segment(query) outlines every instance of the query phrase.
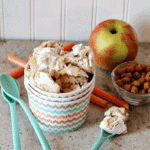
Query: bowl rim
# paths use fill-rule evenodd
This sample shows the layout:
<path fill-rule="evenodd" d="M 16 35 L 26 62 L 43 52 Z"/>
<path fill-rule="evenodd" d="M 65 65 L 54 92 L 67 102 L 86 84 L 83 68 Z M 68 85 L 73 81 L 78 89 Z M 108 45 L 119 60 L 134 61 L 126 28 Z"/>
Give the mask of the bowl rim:
<path fill-rule="evenodd" d="M 91 90 L 86 93 L 86 94 L 79 98 L 75 100 L 71 101 L 49 101 L 42 99 L 36 95 L 34 95 L 29 89 L 29 93 L 31 93 L 27 96 L 29 96 L 30 94 L 35 96 L 33 97 L 35 98 L 39 101 L 44 102 L 50 104 L 66 105 L 68 105 L 72 104 L 77 103 L 84 100 L 87 101 L 91 102 L 90 101 L 89 99 L 91 94 L 93 90 L 91 88 Z"/>
<path fill-rule="evenodd" d="M 75 101 L 80 98 L 87 94 L 89 92 L 93 90 L 95 85 L 93 82 L 92 85 L 88 87 L 89 88 L 84 91 L 84 92 L 74 96 L 71 98 L 74 99 L 75 97 L 75 100 L 70 100 L 70 97 L 64 98 L 50 97 L 43 95 L 42 96 L 43 100 L 45 98 L 49 98 L 44 100 L 46 101 L 55 102 L 66 102 Z M 31 92 L 35 95 L 39 97 L 41 94 L 37 92 L 35 93 L 37 94 L 33 93 L 34 89 L 30 88 L 28 84 L 27 86 L 27 83 L 24 82 L 24 87 L 25 85 L 26 90 Z"/>
<path fill-rule="evenodd" d="M 129 61 L 122 63 L 118 65 L 112 70 L 111 75 L 111 80 L 113 81 L 113 85 L 114 83 L 116 87 L 117 85 L 117 88 L 119 88 L 124 92 L 128 94 L 131 94 L 136 97 L 138 96 L 139 97 L 146 97 L 150 96 L 150 93 L 145 94 L 133 93 L 125 90 L 116 84 L 115 80 L 114 79 L 114 71 L 117 69 L 121 68 L 122 65 L 131 63 L 133 61 Z"/>

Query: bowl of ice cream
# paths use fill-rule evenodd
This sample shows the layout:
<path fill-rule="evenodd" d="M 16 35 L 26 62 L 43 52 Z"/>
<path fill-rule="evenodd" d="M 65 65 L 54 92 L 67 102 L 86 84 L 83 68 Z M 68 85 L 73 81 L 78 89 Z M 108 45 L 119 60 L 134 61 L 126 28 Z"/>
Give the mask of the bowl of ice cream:
<path fill-rule="evenodd" d="M 136 106 L 144 105 L 150 103 L 150 66 L 145 64 L 140 64 L 140 66 L 137 62 L 133 61 L 127 61 L 129 62 L 125 62 L 119 65 L 112 71 L 111 76 L 112 82 L 115 88 L 118 92 L 121 97 L 130 104 Z"/>
<path fill-rule="evenodd" d="M 72 131 L 78 128 L 85 122 L 87 114 L 90 97 L 94 87 L 95 83 L 94 56 L 92 50 L 87 45 L 87 47 L 80 44 L 74 46 L 72 50 L 68 52 L 64 52 L 61 44 L 55 41 L 49 41 L 44 43 L 38 47 L 34 49 L 33 56 L 28 62 L 25 68 L 24 84 L 27 91 L 29 102 L 29 106 L 32 112 L 37 119 L 41 128 L 49 132 L 58 133 L 63 133 Z"/>

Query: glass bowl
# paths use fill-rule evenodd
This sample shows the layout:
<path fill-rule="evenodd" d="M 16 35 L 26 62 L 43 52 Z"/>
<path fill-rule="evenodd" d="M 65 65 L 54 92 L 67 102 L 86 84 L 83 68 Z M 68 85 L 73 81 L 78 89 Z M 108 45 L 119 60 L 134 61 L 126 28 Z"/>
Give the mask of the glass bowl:
<path fill-rule="evenodd" d="M 133 61 L 127 61 L 129 62 L 125 62 L 121 64 L 114 68 L 111 74 L 111 76 L 112 82 L 115 88 L 119 94 L 124 100 L 130 104 L 135 106 L 139 106 L 144 105 L 150 103 L 150 93 L 143 94 L 135 93 L 130 92 L 125 90 L 117 85 L 114 79 L 115 75 L 114 72 L 117 68 L 118 69 L 122 67 L 122 65 L 131 63 Z"/>

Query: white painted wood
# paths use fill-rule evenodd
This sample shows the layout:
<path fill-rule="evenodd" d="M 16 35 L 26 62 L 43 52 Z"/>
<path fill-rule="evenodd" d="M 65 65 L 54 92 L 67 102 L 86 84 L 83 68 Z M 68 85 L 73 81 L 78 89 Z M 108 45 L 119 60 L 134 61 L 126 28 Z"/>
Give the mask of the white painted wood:
<path fill-rule="evenodd" d="M 127 20 L 129 24 L 133 25 L 132 26 L 135 30 L 138 36 L 139 43 L 140 42 L 150 42 L 150 1 L 148 0 L 129 0 L 129 9 L 128 20 Z"/>
<path fill-rule="evenodd" d="M 34 40 L 49 40 L 72 41 L 88 41 L 91 32 L 97 24 L 107 19 L 119 19 L 127 22 L 132 25 L 136 32 L 138 36 L 139 42 L 150 42 L 150 4 L 149 0 L 85 0 L 38 0 L 0 0 L 0 40 L 7 39 Z"/>
<path fill-rule="evenodd" d="M 123 20 L 124 3 L 124 0 L 98 0 L 97 5 L 97 14 L 96 25 L 105 20 L 110 19 L 118 19 Z"/>
<path fill-rule="evenodd" d="M 92 30 L 94 29 L 96 25 L 96 21 L 97 11 L 97 0 L 93 0 L 92 9 L 92 19 L 93 17 L 92 22 L 92 28 L 91 26 Z"/>
<path fill-rule="evenodd" d="M 61 24 L 60 20 L 61 12 L 61 1 L 59 0 L 35 0 L 35 40 L 60 40 L 60 36 L 61 30 L 60 32 L 61 26 L 60 28 Z"/>
<path fill-rule="evenodd" d="M 68 41 L 88 41 L 91 32 L 92 18 L 92 0 L 67 0 L 66 7 L 66 17 L 65 34 L 65 40 Z"/>
<path fill-rule="evenodd" d="M 123 17 L 123 21 L 127 22 L 128 16 L 129 12 L 128 14 L 129 6 L 129 0 L 124 0 L 124 6 Z"/>
<path fill-rule="evenodd" d="M 35 0 L 30 0 L 30 38 L 31 40 L 35 40 Z"/>
<path fill-rule="evenodd" d="M 60 39 L 61 41 L 65 41 L 65 26 L 66 12 L 66 0 L 62 0 L 61 3 L 61 21 L 60 19 L 61 23 L 61 32 Z"/>
<path fill-rule="evenodd" d="M 4 38 L 4 26 L 3 21 L 4 23 L 3 18 L 4 20 L 3 16 L 4 18 L 3 11 L 3 0 L 0 0 L 0 39 L 3 40 Z"/>
<path fill-rule="evenodd" d="M 29 11 L 30 7 L 29 4 L 29 0 L 3 0 L 3 6 L 4 18 L 3 22 L 4 26 L 4 38 L 7 39 L 30 39 L 30 26 Z"/>

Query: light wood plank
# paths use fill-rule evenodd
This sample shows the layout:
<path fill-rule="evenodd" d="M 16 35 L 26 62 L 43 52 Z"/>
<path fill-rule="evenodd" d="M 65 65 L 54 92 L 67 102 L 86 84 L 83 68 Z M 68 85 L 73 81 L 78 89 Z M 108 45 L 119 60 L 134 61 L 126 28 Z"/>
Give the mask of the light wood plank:
<path fill-rule="evenodd" d="M 35 40 L 60 40 L 60 36 L 61 30 L 60 32 L 61 26 L 61 21 L 60 23 L 61 13 L 61 1 L 59 0 L 36 0 L 35 3 Z"/>
<path fill-rule="evenodd" d="M 3 0 L 4 14 L 4 35 L 5 39 L 30 39 L 30 20 L 29 11 L 30 7 L 29 4 L 29 0 L 24 1 L 16 0 Z"/>
<path fill-rule="evenodd" d="M 118 19 L 123 20 L 124 3 L 124 0 L 98 0 L 97 5 L 97 14 L 96 25 L 105 20 L 110 19 Z"/>
<path fill-rule="evenodd" d="M 66 17 L 65 34 L 65 40 L 68 41 L 88 41 L 91 32 L 92 20 L 92 0 L 67 0 L 66 7 Z"/>
<path fill-rule="evenodd" d="M 150 42 L 150 4 L 149 0 L 135 0 L 137 1 L 133 0 L 130 0 L 129 3 L 129 9 L 128 20 L 127 18 L 128 23 L 132 25 L 132 26 L 135 30 L 138 36 L 139 43 L 140 42 Z"/>

